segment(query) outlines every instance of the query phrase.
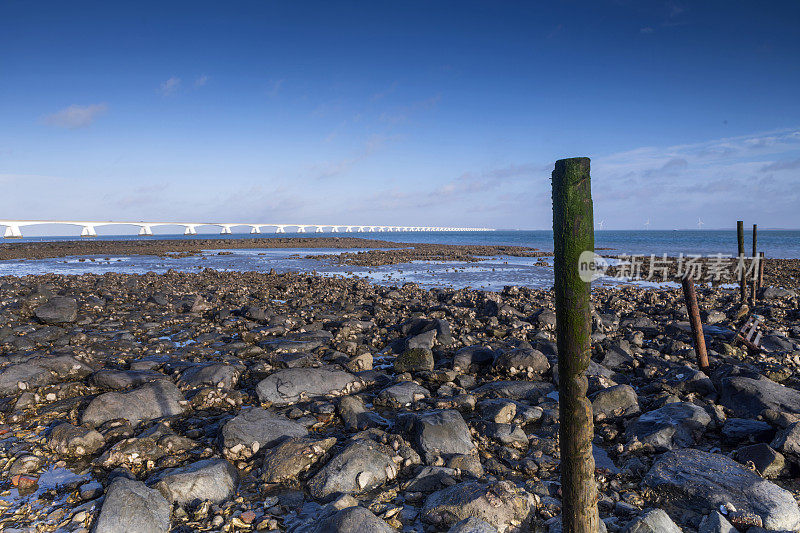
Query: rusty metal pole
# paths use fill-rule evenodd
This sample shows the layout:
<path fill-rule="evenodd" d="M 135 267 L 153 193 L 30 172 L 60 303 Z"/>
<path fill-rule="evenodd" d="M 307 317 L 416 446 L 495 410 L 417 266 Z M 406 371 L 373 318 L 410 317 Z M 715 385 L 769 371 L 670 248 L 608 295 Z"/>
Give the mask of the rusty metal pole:
<path fill-rule="evenodd" d="M 587 397 L 588 383 L 586 372 L 591 360 L 590 280 L 586 281 L 580 276 L 579 263 L 586 256 L 594 253 L 593 212 L 590 177 L 590 161 L 587 157 L 557 160 L 552 176 L 552 182 L 556 324 L 559 376 L 559 436 L 562 501 L 562 532 L 567 533 L 596 533 L 600 526 L 597 504 L 597 489 L 594 476 L 595 467 L 592 446 L 594 431 L 592 406 Z"/>
<path fill-rule="evenodd" d="M 702 324 L 693 279 L 687 275 L 682 278 L 682 286 L 686 305 L 689 316 L 692 333 L 696 355 L 698 365 L 701 371 L 708 373 L 709 366 Z"/>
<path fill-rule="evenodd" d="M 744 253 L 745 255 L 744 246 L 744 236 L 743 221 L 737 221 L 737 230 L 738 252 L 739 265 L 743 267 Z M 740 295 L 742 304 L 746 303 L 746 286 L 745 269 L 741 268 L 739 273 Z"/>

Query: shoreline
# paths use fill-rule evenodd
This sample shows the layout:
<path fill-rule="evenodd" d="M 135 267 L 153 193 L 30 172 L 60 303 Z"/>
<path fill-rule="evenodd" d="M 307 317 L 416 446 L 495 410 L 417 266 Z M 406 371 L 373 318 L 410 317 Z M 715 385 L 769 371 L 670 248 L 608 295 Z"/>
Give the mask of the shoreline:
<path fill-rule="evenodd" d="M 51 275 L 0 278 L 0 432 L 8 447 L 0 448 L 3 488 L 5 500 L 0 529 L 36 524 L 57 511 L 69 521 L 79 512 L 87 529 L 97 522 L 103 493 L 127 476 L 141 488 L 184 499 L 173 512 L 171 526 L 206 530 L 239 519 L 261 530 L 288 529 L 323 519 L 326 507 L 302 506 L 344 492 L 393 528 L 434 526 L 445 531 L 457 517 L 436 512 L 439 497 L 465 498 L 463 506 L 495 505 L 469 499 L 472 490 L 493 491 L 512 524 L 542 526 L 559 513 L 557 419 L 553 292 L 513 287 L 495 293 L 472 289 L 423 289 L 412 283 L 391 287 L 356 279 L 328 278 L 302 273 L 221 272 L 210 270 L 196 273 Z M 697 292 L 707 329 L 712 378 L 697 372 L 680 289 L 653 290 L 631 286 L 593 291 L 593 344 L 588 386 L 595 411 L 596 448 L 601 516 L 611 526 L 650 506 L 675 505 L 692 524 L 703 518 L 689 505 L 663 499 L 646 485 L 645 475 L 668 450 L 700 450 L 722 470 L 746 461 L 742 445 L 763 442 L 800 419 L 800 404 L 770 405 L 771 414 L 744 412 L 753 402 L 730 400 L 728 377 L 758 376 L 800 397 L 800 327 L 795 325 L 796 295 L 759 301 L 756 311 L 766 316 L 764 343 L 773 351 L 753 356 L 729 343 L 741 311 L 734 291 L 700 287 Z M 795 459 L 787 453 L 785 469 L 769 475 L 772 492 L 793 487 Z M 670 424 L 652 426 L 638 416 L 652 411 L 671 413 Z M 203 512 L 191 500 L 198 495 L 226 502 Z M 49 488 L 54 473 L 74 481 Z M 686 416 L 693 420 L 690 433 L 682 424 Z"/>

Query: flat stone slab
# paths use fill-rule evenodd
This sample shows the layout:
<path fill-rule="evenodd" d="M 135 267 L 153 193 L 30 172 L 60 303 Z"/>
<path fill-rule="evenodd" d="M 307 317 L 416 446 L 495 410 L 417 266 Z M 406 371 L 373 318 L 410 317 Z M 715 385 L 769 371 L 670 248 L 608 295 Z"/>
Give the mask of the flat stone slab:
<path fill-rule="evenodd" d="M 771 409 L 780 412 L 787 412 L 800 414 L 800 391 L 786 387 L 766 378 L 756 379 L 741 377 L 732 377 L 721 380 L 721 394 L 720 403 L 734 412 L 740 418 L 755 418 L 767 409 Z"/>
<path fill-rule="evenodd" d="M 312 496 L 321 499 L 326 498 L 336 493 L 362 493 L 371 490 L 396 477 L 398 472 L 398 468 L 393 459 L 394 454 L 390 448 L 366 439 L 360 439 L 350 443 L 324 466 L 308 481 L 308 489 Z"/>
<path fill-rule="evenodd" d="M 176 502 L 181 505 L 186 505 L 198 500 L 203 501 L 208 500 L 217 504 L 229 499 L 235 494 L 239 478 L 237 469 L 226 460 L 218 458 L 197 461 L 187 466 L 171 470 L 160 476 L 160 480 L 154 485 L 169 502 Z"/>
<path fill-rule="evenodd" d="M 800 531 L 800 510 L 791 493 L 764 479 L 728 457 L 692 449 L 684 449 L 666 453 L 657 461 L 644 478 L 644 482 L 650 487 L 688 507 L 703 513 L 715 512 L 720 506 L 731 502 L 738 511 L 751 512 L 760 516 L 765 529 L 781 531 Z"/>
<path fill-rule="evenodd" d="M 533 497 L 507 480 L 490 484 L 475 482 L 463 482 L 433 493 L 427 498 L 421 513 L 423 521 L 432 524 L 439 530 L 443 530 L 465 519 L 472 517 L 478 518 L 495 527 L 499 533 L 518 528 L 522 524 L 526 522 L 535 505 Z"/>
<path fill-rule="evenodd" d="M 251 408 L 243 411 L 224 425 L 221 432 L 221 443 L 224 455 L 233 459 L 244 459 L 250 457 L 260 449 L 272 447 L 287 438 L 296 437 L 305 437 L 308 433 L 306 428 L 299 423 L 272 412 L 259 408 Z"/>
<path fill-rule="evenodd" d="M 657 450 L 670 450 L 676 447 L 684 447 L 694 445 L 695 435 L 702 433 L 711 421 L 710 415 L 703 409 L 693 404 L 686 402 L 678 402 L 668 404 L 658 409 L 643 414 L 633 423 L 628 426 L 626 433 L 629 442 L 635 438 L 645 445 L 651 445 Z"/>
<path fill-rule="evenodd" d="M 184 397 L 175 385 L 169 381 L 159 381 L 146 384 L 139 388 L 126 393 L 110 392 L 102 394 L 94 398 L 83 413 L 82 422 L 92 427 L 96 427 L 107 421 L 117 419 L 125 419 L 135 426 L 144 421 L 182 414 L 184 410 Z"/>
<path fill-rule="evenodd" d="M 344 371 L 327 367 L 319 367 L 317 368 L 292 368 L 277 371 L 258 383 L 256 390 L 261 402 L 279 406 L 289 405 L 304 400 L 320 397 L 332 397 L 356 392 L 362 387 L 362 381 L 354 375 Z"/>

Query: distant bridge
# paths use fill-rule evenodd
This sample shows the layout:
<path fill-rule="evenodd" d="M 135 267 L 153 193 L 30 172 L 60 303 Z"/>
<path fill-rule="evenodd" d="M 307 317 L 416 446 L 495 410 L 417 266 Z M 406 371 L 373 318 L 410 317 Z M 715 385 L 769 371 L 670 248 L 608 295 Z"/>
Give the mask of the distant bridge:
<path fill-rule="evenodd" d="M 220 227 L 220 235 L 229 235 L 233 233 L 233 228 L 249 228 L 249 234 L 262 234 L 262 228 L 274 228 L 275 233 L 286 233 L 286 228 L 296 228 L 297 233 L 306 233 L 308 229 L 313 228 L 315 233 L 323 233 L 327 228 L 330 233 L 337 233 L 341 229 L 346 233 L 359 232 L 460 232 L 495 231 L 489 228 L 415 226 L 355 225 L 308 224 L 246 223 L 195 222 L 153 222 L 89 221 L 19 220 L 0 220 L 0 225 L 5 227 L 4 238 L 23 238 L 21 228 L 29 226 L 52 224 L 68 225 L 81 227 L 81 237 L 97 237 L 96 228 L 108 226 L 128 226 L 139 227 L 139 236 L 153 236 L 153 227 L 170 226 L 184 227 L 184 235 L 197 235 L 197 227 L 208 226 Z"/>

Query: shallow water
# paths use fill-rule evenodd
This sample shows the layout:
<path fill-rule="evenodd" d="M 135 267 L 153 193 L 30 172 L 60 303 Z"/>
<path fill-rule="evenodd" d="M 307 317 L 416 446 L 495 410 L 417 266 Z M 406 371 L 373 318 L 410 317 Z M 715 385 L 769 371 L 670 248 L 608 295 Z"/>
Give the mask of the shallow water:
<path fill-rule="evenodd" d="M 86 273 L 101 274 L 108 272 L 139 274 L 150 272 L 163 273 L 170 269 L 187 272 L 196 272 L 206 268 L 222 271 L 250 271 L 267 272 L 273 269 L 278 272 L 313 272 L 327 276 L 355 276 L 386 285 L 401 285 L 407 282 L 414 282 L 425 288 L 442 287 L 457 289 L 467 287 L 489 290 L 500 290 L 505 286 L 512 285 L 547 289 L 553 286 L 552 258 L 536 258 L 501 256 L 488 257 L 478 262 L 446 261 L 416 261 L 409 263 L 371 267 L 336 265 L 324 260 L 310 259 L 309 255 L 340 254 L 343 250 L 331 249 L 236 249 L 206 251 L 198 255 L 185 257 L 129 256 L 82 256 L 35 260 L 18 260 L 0 261 L 0 275 L 26 276 L 51 273 L 73 275 Z M 602 278 L 593 285 L 615 285 L 621 282 L 613 278 Z"/>

